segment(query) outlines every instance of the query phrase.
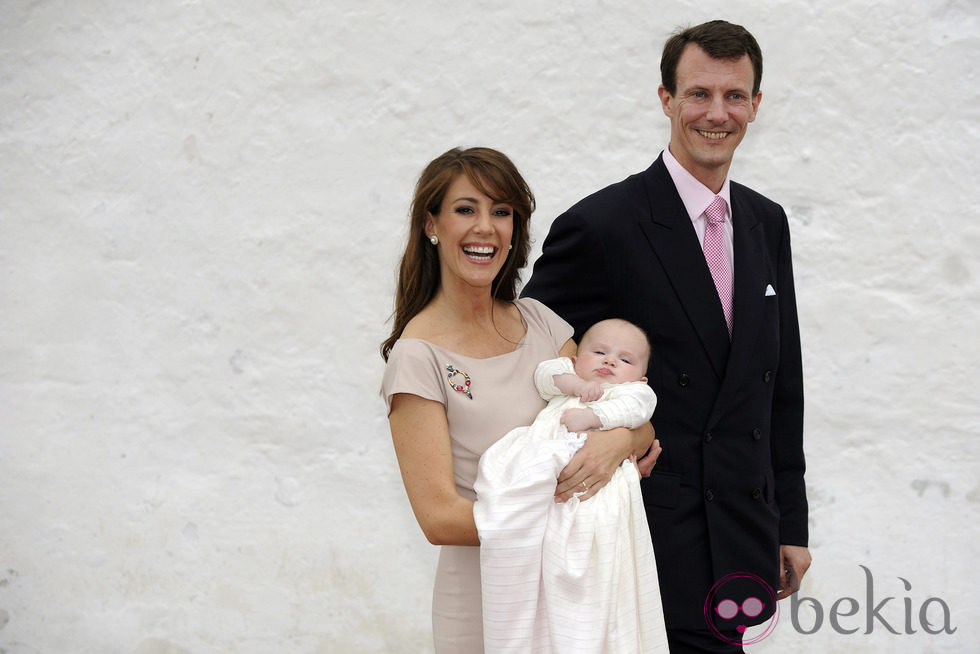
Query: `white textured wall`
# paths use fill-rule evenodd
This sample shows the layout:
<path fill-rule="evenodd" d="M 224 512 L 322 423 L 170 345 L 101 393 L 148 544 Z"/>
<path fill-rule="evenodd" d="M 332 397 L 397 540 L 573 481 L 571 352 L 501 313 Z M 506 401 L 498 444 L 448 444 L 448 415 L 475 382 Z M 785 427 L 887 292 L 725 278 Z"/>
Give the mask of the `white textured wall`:
<path fill-rule="evenodd" d="M 721 16 L 750 27 L 767 55 L 761 111 L 737 155 L 733 176 L 785 205 L 792 225 L 807 378 L 807 446 L 814 564 L 802 590 L 825 608 L 846 595 L 860 600 L 860 614 L 840 620 L 851 636 L 824 626 L 811 636 L 792 629 L 787 602 L 774 634 L 755 652 L 975 652 L 980 646 L 977 556 L 980 518 L 978 372 L 980 205 L 973 187 L 978 167 L 980 8 L 975 0 L 844 1 L 510 2 L 371 2 L 5 0 L 0 16 L 0 653 L 103 654 L 429 652 L 428 604 L 435 552 L 415 525 L 398 474 L 378 389 L 396 266 L 414 179 L 427 161 L 454 145 L 489 145 L 507 151 L 525 173 L 540 201 L 534 225 L 539 246 L 554 216 L 586 193 L 646 167 L 666 143 L 668 126 L 656 99 L 660 46 L 673 27 Z M 866 635 L 866 584 L 862 564 L 872 572 L 882 615 L 901 632 L 908 598 L 916 634 L 891 635 L 879 623 Z M 928 635 L 920 627 L 917 609 L 931 596 L 947 602 L 956 634 Z"/>

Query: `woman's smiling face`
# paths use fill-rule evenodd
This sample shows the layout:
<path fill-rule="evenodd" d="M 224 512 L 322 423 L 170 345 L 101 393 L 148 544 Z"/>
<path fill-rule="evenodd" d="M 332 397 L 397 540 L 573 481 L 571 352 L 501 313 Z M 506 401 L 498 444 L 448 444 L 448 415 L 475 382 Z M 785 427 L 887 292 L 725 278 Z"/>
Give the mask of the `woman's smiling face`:
<path fill-rule="evenodd" d="M 427 237 L 437 236 L 442 287 L 459 282 L 475 287 L 490 286 L 505 262 L 513 233 L 513 210 L 510 204 L 495 201 L 488 196 L 463 173 L 455 177 L 447 190 L 437 215 L 429 214 L 425 227 Z"/>

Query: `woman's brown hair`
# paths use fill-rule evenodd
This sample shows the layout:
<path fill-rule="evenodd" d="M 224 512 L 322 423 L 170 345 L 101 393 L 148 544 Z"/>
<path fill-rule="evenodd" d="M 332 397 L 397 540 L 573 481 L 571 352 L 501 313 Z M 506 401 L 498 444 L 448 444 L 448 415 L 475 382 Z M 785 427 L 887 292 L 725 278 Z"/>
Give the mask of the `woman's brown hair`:
<path fill-rule="evenodd" d="M 426 166 L 417 182 L 411 209 L 409 237 L 399 268 L 391 335 L 381 344 L 381 355 L 387 361 L 389 353 L 409 321 L 423 309 L 435 296 L 440 284 L 440 269 L 437 251 L 423 231 L 427 215 L 438 215 L 447 190 L 457 175 L 464 174 L 478 188 L 495 202 L 510 204 L 513 209 L 513 226 L 512 247 L 501 270 L 492 282 L 491 293 L 494 298 L 512 302 L 516 297 L 520 269 L 526 265 L 530 248 L 529 219 L 535 207 L 533 194 L 514 164 L 501 152 L 484 147 L 466 149 L 454 148 L 438 157 Z"/>

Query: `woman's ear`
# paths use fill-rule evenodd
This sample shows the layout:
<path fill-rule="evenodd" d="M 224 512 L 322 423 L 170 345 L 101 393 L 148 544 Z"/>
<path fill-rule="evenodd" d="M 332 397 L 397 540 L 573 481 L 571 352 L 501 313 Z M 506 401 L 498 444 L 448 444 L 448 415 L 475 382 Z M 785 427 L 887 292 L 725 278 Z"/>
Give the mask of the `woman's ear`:
<path fill-rule="evenodd" d="M 425 221 L 423 227 L 424 233 L 426 237 L 431 237 L 435 232 L 435 220 L 431 213 L 427 212 Z"/>

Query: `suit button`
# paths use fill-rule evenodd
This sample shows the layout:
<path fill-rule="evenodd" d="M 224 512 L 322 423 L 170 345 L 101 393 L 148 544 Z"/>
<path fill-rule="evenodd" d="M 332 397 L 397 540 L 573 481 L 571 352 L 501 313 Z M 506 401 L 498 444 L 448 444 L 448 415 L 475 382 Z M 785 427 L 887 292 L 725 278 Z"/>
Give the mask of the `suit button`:
<path fill-rule="evenodd" d="M 757 488 L 756 488 L 754 489 L 753 489 L 751 494 L 753 499 L 758 499 L 760 498 L 762 494 L 761 489 Z"/>
<path fill-rule="evenodd" d="M 763 378 L 765 383 L 769 383 L 771 381 L 772 375 L 772 371 L 768 370 L 764 372 Z"/>
<path fill-rule="evenodd" d="M 705 432 L 703 439 L 705 443 L 710 443 L 712 439 L 712 434 L 709 432 Z"/>
<path fill-rule="evenodd" d="M 711 489 L 707 489 L 704 494 L 706 501 L 711 502 L 714 498 L 714 494 L 712 490 Z"/>
<path fill-rule="evenodd" d="M 752 433 L 752 436 L 753 440 L 760 440 L 762 435 L 762 432 L 760 428 L 755 428 Z"/>
<path fill-rule="evenodd" d="M 678 384 L 683 387 L 687 387 L 690 382 L 689 376 L 685 373 L 681 373 L 678 378 Z"/>

